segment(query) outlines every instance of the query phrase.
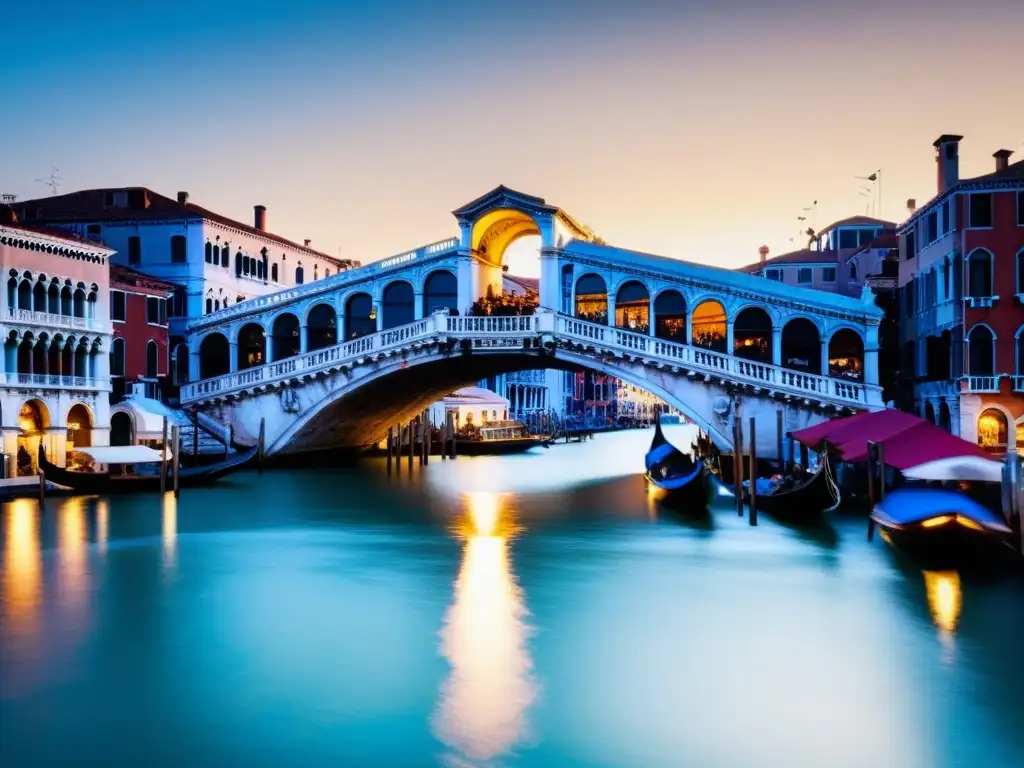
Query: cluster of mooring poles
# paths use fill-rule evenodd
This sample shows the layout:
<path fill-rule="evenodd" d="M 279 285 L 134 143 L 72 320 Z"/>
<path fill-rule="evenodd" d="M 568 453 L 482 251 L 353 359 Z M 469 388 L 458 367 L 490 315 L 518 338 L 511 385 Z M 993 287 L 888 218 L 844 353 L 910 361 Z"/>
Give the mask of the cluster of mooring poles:
<path fill-rule="evenodd" d="M 457 455 L 457 439 L 453 412 L 445 412 L 445 422 L 438 428 L 430 422 L 430 410 L 424 410 L 421 414 L 413 418 L 405 425 L 398 424 L 388 428 L 386 440 L 386 466 L 389 474 L 394 466 L 400 472 L 403 455 L 407 460 L 408 467 L 411 471 L 415 455 L 420 466 L 428 464 L 435 442 L 439 445 L 441 459 L 455 459 Z"/>

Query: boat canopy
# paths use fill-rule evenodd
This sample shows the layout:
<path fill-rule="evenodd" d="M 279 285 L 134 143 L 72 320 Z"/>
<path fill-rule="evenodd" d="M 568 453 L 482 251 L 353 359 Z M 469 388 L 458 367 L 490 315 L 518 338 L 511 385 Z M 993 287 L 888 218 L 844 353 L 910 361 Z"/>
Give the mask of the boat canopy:
<path fill-rule="evenodd" d="M 987 454 L 975 444 L 957 437 L 923 419 L 912 414 L 892 409 L 886 409 L 833 420 L 791 433 L 792 438 L 816 450 L 824 448 L 826 442 L 835 449 L 842 461 L 857 462 L 867 460 L 868 441 L 884 445 L 884 464 L 903 470 L 936 460 L 957 457 L 987 458 Z"/>
<path fill-rule="evenodd" d="M 172 458 L 172 452 L 167 449 L 162 453 L 147 446 L 133 445 L 131 446 L 110 446 L 94 447 L 90 446 L 76 447 L 73 452 L 85 454 L 91 457 L 95 462 L 103 464 L 133 464 L 161 462 L 165 456 L 169 462 Z"/>
<path fill-rule="evenodd" d="M 1002 483 L 1003 464 L 995 460 L 973 456 L 955 456 L 931 461 L 903 470 L 904 476 L 911 479 L 931 481 L 972 481 Z"/>
<path fill-rule="evenodd" d="M 951 515 L 956 515 L 967 518 L 988 530 L 1006 533 L 1012 532 L 1002 516 L 960 492 L 946 489 L 923 487 L 909 487 L 895 490 L 886 495 L 885 499 L 875 506 L 874 516 L 884 522 L 890 522 L 899 525 L 908 525 L 922 522 L 933 518 Z"/>

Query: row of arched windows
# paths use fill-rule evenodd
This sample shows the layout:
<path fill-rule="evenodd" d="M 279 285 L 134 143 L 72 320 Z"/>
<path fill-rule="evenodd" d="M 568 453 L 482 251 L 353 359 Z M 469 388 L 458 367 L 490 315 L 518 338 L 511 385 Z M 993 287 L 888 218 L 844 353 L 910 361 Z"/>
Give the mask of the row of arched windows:
<path fill-rule="evenodd" d="M 64 337 L 60 334 L 50 335 L 44 332 L 37 335 L 27 331 L 19 337 L 13 330 L 5 341 L 4 348 L 6 370 L 25 375 L 39 375 L 61 377 L 96 377 L 96 358 L 100 350 L 100 341 L 84 338 Z"/>
<path fill-rule="evenodd" d="M 980 323 L 971 327 L 966 337 L 968 349 L 968 368 L 966 373 L 971 376 L 997 376 L 999 370 L 997 357 L 996 336 L 992 329 L 984 323 Z M 1015 342 L 1015 359 L 1014 370 L 1016 375 L 1024 377 L 1024 325 L 1017 330 Z"/>
<path fill-rule="evenodd" d="M 235 251 L 234 262 L 236 277 L 250 277 L 257 280 L 269 281 L 276 283 L 280 282 L 280 270 L 277 262 L 269 263 L 269 251 L 264 247 L 259 258 L 246 255 L 240 250 Z M 229 242 L 222 245 L 208 241 L 205 245 L 205 262 L 211 264 L 229 268 L 231 258 Z M 294 271 L 294 285 L 302 285 L 305 281 L 305 270 L 300 260 Z M 313 281 L 320 279 L 319 264 L 314 264 Z M 326 267 L 323 278 L 331 277 L 331 270 Z M 282 255 L 282 262 L 286 259 L 286 255 Z"/>
<path fill-rule="evenodd" d="M 110 375 L 114 377 L 122 377 L 126 375 L 126 346 L 124 338 L 116 337 L 112 340 L 110 355 Z M 147 342 L 146 355 L 145 378 L 156 379 L 159 375 L 159 348 L 157 342 L 151 339 Z"/>
<path fill-rule="evenodd" d="M 615 294 L 614 317 L 609 317 L 609 299 L 605 280 L 597 274 L 585 274 L 575 282 L 573 314 L 580 319 L 645 334 L 653 333 L 656 338 L 687 344 L 687 319 L 690 325 L 690 344 L 724 354 L 730 354 L 770 365 L 776 359 L 781 359 L 782 366 L 795 370 L 859 380 L 863 377 L 864 343 L 859 333 L 851 329 L 840 329 L 827 341 L 827 371 L 822 370 L 824 364 L 822 342 L 817 326 L 808 318 L 794 317 L 782 326 L 780 355 L 775 355 L 772 320 L 766 310 L 756 306 L 746 307 L 733 318 L 733 348 L 728 350 L 728 320 L 725 305 L 714 299 L 704 300 L 690 311 L 681 292 L 671 289 L 660 292 L 652 304 L 647 286 L 635 280 L 624 282 Z"/>
<path fill-rule="evenodd" d="M 88 318 L 95 318 L 95 307 L 98 296 L 98 286 L 94 284 L 87 287 L 83 282 L 73 283 L 70 279 L 48 278 L 44 273 L 34 277 L 30 272 L 19 273 L 11 269 L 7 287 L 7 301 L 8 307 L 69 317 Z"/>

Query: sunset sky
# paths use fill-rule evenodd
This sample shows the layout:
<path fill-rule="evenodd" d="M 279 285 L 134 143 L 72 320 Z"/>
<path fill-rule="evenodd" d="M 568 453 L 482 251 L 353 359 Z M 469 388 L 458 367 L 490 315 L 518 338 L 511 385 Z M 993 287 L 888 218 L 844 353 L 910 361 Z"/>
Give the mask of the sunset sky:
<path fill-rule="evenodd" d="M 4 104 L 0 127 L 0 191 L 26 198 L 49 194 L 39 179 L 59 167 L 61 190 L 141 184 L 171 196 L 186 189 L 194 202 L 248 222 L 255 203 L 265 204 L 271 230 L 347 257 L 373 261 L 457 233 L 451 210 L 500 184 L 547 198 L 617 245 L 729 267 L 754 261 L 761 243 L 777 254 L 793 249 L 801 208 L 820 201 L 812 226 L 867 210 L 856 177 L 883 168 L 882 215 L 901 220 L 909 196 L 924 201 L 936 192 L 932 141 L 942 133 L 963 133 L 961 175 L 988 173 L 999 147 L 1024 155 L 1024 7 L 1020 0 L 973 1 L 701 0 L 609 2 L 602 0 L 525 0 L 491 6 L 476 0 L 356 3 L 180 0 L 159 3 L 45 1 L 14 4 L 4 10 Z"/>

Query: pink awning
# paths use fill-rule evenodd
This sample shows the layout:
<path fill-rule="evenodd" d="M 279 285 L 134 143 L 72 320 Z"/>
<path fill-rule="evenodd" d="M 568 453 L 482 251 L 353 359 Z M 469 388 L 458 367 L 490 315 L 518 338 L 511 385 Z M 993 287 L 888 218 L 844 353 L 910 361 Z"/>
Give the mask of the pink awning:
<path fill-rule="evenodd" d="M 887 409 L 873 412 L 862 412 L 853 416 L 834 419 L 791 433 L 792 438 L 814 450 L 822 450 L 826 441 L 833 446 L 839 446 L 851 442 L 861 442 L 865 444 L 869 441 L 882 442 L 892 436 L 919 424 L 928 424 L 925 420 L 912 414 L 892 409 Z"/>
<path fill-rule="evenodd" d="M 917 466 L 926 462 L 954 457 L 971 456 L 982 458 L 988 458 L 986 453 L 975 444 L 950 434 L 943 429 L 921 419 L 920 423 L 886 438 L 873 440 L 884 446 L 883 462 L 887 465 L 902 470 Z M 841 443 L 838 447 L 838 451 L 843 461 L 854 462 L 865 461 L 867 457 L 867 440 L 856 440 L 851 442 Z"/>

